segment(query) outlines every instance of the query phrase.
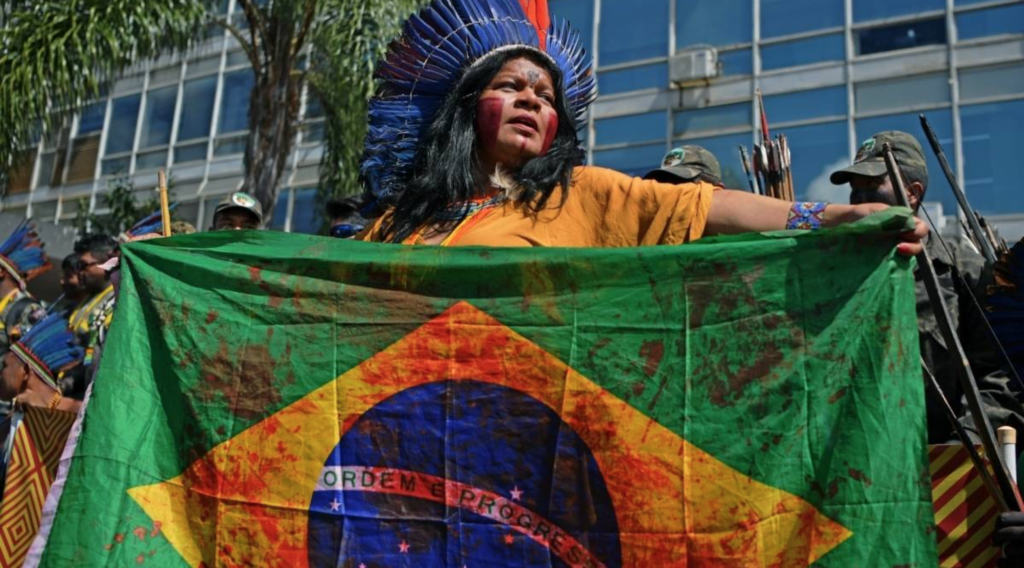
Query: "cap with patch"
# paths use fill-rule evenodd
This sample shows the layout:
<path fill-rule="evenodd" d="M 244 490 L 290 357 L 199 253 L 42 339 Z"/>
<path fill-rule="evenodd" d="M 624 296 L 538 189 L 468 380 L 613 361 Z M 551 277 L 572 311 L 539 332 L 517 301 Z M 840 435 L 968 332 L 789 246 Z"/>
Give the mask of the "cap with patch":
<path fill-rule="evenodd" d="M 214 212 L 214 217 L 221 212 L 232 209 L 244 209 L 254 214 L 257 218 L 259 223 L 263 224 L 263 216 L 261 204 L 253 197 L 247 193 L 239 191 L 230 194 L 218 204 Z"/>
<path fill-rule="evenodd" d="M 675 148 L 666 154 L 662 161 L 661 167 L 647 173 L 643 179 L 652 179 L 662 174 L 667 174 L 685 181 L 692 181 L 702 173 L 716 185 L 722 185 L 721 178 L 721 169 L 718 161 L 712 153 L 701 146 L 687 145 Z"/>
<path fill-rule="evenodd" d="M 883 152 L 885 144 L 889 144 L 900 167 L 908 179 L 921 182 L 926 188 L 928 179 L 927 169 L 921 145 L 912 135 L 900 131 L 885 131 L 876 134 L 862 143 L 858 150 L 853 165 L 831 173 L 830 182 L 839 186 L 849 182 L 851 175 L 858 175 L 870 177 L 880 177 L 887 173 Z"/>

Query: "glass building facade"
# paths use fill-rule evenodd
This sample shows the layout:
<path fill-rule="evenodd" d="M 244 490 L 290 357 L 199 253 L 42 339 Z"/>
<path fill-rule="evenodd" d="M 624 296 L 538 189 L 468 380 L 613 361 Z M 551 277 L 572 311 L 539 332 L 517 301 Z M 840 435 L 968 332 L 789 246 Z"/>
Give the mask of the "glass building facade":
<path fill-rule="evenodd" d="M 639 175 L 654 167 L 669 148 L 685 143 L 700 144 L 718 155 L 729 187 L 747 188 L 737 148 L 753 144 L 758 116 L 753 94 L 760 88 L 773 132 L 786 133 L 790 143 L 798 198 L 846 202 L 849 190 L 829 184 L 828 173 L 850 162 L 861 140 L 880 130 L 902 129 L 924 140 L 916 115 L 928 116 L 973 206 L 991 219 L 1008 239 L 1024 236 L 1024 161 L 1019 156 L 1018 130 L 1024 123 L 1024 1 L 1014 0 L 549 0 L 553 15 L 573 22 L 594 56 L 600 95 L 589 116 L 586 137 L 588 162 Z M 233 40 L 216 27 L 206 42 L 193 52 L 146 63 L 124 75 L 61 132 L 27 148 L 25 165 L 13 173 L 0 213 L 0 230 L 28 217 L 36 220 L 56 255 L 70 250 L 70 224 L 81 202 L 103 215 L 103 195 L 112 176 L 129 175 L 140 193 L 155 187 L 157 168 L 169 169 L 178 217 L 208 228 L 216 202 L 240 186 L 252 74 L 244 54 Z M 320 226 L 314 205 L 324 126 L 322 108 L 304 93 L 299 138 L 285 174 L 272 229 L 313 232 Z M 714 47 L 720 63 L 717 76 L 696 83 L 672 84 L 669 63 L 684 52 Z M 932 183 L 925 200 L 952 221 L 957 206 L 937 164 L 925 145 Z M 232 0 L 222 0 L 219 9 L 243 25 Z"/>
<path fill-rule="evenodd" d="M 918 114 L 926 114 L 973 206 L 995 223 L 1009 240 L 1024 237 L 1024 161 L 1010 156 L 1021 146 L 1014 132 L 1024 124 L 1024 2 L 995 0 L 550 0 L 553 13 L 574 23 L 595 55 L 600 95 L 588 121 L 588 158 L 590 163 L 641 175 L 654 167 L 669 148 L 686 143 L 700 144 L 715 153 L 722 165 L 727 186 L 748 188 L 737 147 L 754 143 L 759 119 L 753 93 L 760 88 L 773 133 L 785 133 L 790 143 L 798 198 L 846 202 L 849 188 L 830 185 L 830 172 L 851 162 L 860 141 L 881 130 L 904 130 L 922 140 L 932 180 L 926 198 L 933 214 L 940 210 L 947 218 L 935 222 L 949 229 L 955 227 L 956 203 L 919 126 Z M 711 47 L 718 53 L 718 75 L 705 81 L 672 84 L 669 69 L 673 57 Z"/>
<path fill-rule="evenodd" d="M 100 217 L 105 213 L 103 196 L 112 180 L 130 178 L 141 202 L 154 196 L 157 169 L 164 168 L 168 173 L 173 200 L 179 203 L 173 215 L 202 229 L 209 228 L 216 203 L 242 185 L 243 159 L 248 133 L 249 98 L 254 79 L 250 64 L 237 42 L 221 28 L 215 26 L 201 45 L 187 53 L 172 55 L 134 67 L 110 85 L 102 97 L 87 105 L 62 132 L 38 141 L 25 150 L 27 159 L 11 176 L 0 210 L 0 232 L 7 231 L 27 216 L 35 221 L 52 255 L 60 257 L 70 251 L 75 232 L 71 225 L 83 204 Z M 295 149 L 289 158 L 273 220 L 273 229 L 312 232 L 320 229 L 320 217 L 314 209 L 319 164 L 323 149 L 324 113 L 317 101 L 303 92 L 300 111 L 301 124 Z M 246 24 L 231 0 L 221 0 L 218 9 L 240 26 Z"/>

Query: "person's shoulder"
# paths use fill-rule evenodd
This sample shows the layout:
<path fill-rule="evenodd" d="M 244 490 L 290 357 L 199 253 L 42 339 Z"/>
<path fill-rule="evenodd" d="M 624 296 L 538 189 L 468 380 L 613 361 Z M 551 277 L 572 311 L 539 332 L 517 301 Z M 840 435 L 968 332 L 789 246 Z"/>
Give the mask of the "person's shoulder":
<path fill-rule="evenodd" d="M 979 273 L 984 269 L 985 263 L 984 257 L 971 240 L 961 237 L 959 237 L 951 240 L 951 250 L 954 264 L 959 271 L 963 273 L 969 273 L 975 275 Z"/>
<path fill-rule="evenodd" d="M 633 181 L 634 177 L 615 170 L 599 166 L 583 165 L 574 167 L 573 174 L 573 185 L 583 185 L 604 182 L 628 182 Z"/>
<path fill-rule="evenodd" d="M 979 282 L 988 278 L 985 259 L 971 240 L 961 235 L 941 238 L 937 235 L 930 235 L 925 245 L 934 264 L 939 265 L 941 264 L 953 269 L 961 275 L 970 287 L 975 287 Z"/>

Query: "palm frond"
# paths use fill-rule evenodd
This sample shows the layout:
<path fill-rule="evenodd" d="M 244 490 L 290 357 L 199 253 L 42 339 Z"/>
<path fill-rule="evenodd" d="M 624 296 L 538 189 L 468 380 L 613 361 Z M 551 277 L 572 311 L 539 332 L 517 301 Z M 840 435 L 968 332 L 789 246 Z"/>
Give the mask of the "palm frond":
<path fill-rule="evenodd" d="M 39 120 L 44 132 L 56 132 L 69 117 L 91 99 L 99 95 L 101 86 L 135 63 L 170 51 L 186 49 L 201 36 L 209 19 L 206 2 L 199 0 L 6 0 L 0 3 L 0 172 L 14 166 L 20 150 L 32 136 L 32 130 Z"/>

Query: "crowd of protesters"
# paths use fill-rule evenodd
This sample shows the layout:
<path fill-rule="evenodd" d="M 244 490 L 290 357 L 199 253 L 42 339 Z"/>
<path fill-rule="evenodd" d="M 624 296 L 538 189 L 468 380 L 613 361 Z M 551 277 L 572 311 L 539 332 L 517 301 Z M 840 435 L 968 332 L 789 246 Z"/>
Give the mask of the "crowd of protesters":
<path fill-rule="evenodd" d="M 157 212 L 142 220 L 121 235 L 87 234 L 75 242 L 73 252 L 62 259 L 60 266 L 60 296 L 51 302 L 38 300 L 28 290 L 28 283 L 53 267 L 41 240 L 32 223 L 22 223 L 0 246 L 0 405 L 0 455 L 6 465 L 13 410 L 19 406 L 34 406 L 71 412 L 80 410 L 96 371 L 115 305 L 119 280 L 118 264 L 120 244 L 162 236 L 162 221 Z M 261 229 L 265 221 L 260 203 L 245 192 L 233 192 L 217 205 L 209 231 Z M 348 239 L 362 230 L 365 222 L 359 215 L 357 199 L 329 200 L 325 214 L 329 222 L 328 235 Z M 194 233 L 197 229 L 188 223 L 179 221 L 171 224 L 171 235 Z M 2 489 L 4 467 L 0 466 L 0 493 Z"/>

